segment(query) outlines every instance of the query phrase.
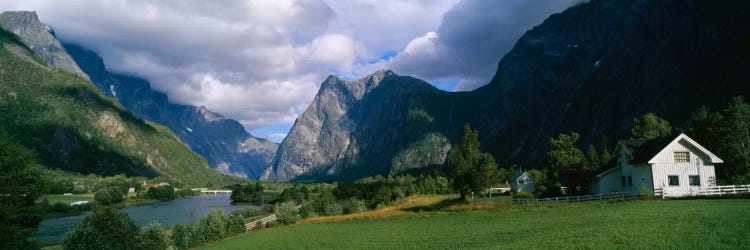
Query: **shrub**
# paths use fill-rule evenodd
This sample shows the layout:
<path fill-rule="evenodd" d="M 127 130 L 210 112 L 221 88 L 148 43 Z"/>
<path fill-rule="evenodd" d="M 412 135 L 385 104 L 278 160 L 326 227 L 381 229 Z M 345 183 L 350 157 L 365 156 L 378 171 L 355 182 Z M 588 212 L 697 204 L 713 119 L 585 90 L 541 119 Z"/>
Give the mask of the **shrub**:
<path fill-rule="evenodd" d="M 205 235 L 208 241 L 214 241 L 219 240 L 227 236 L 228 218 L 220 211 L 216 210 L 211 212 L 206 216 L 201 219 L 199 223 L 200 227 L 200 231 Z"/>
<path fill-rule="evenodd" d="M 513 198 L 526 199 L 535 198 L 534 194 L 530 193 L 522 192 L 517 192 L 513 194 Z"/>
<path fill-rule="evenodd" d="M 638 190 L 640 195 L 640 199 L 643 200 L 653 200 L 654 198 L 654 191 L 648 188 L 644 187 L 640 187 Z"/>
<path fill-rule="evenodd" d="M 239 215 L 234 215 L 234 214 L 229 216 L 227 227 L 227 233 L 229 236 L 243 233 L 245 230 L 245 221 L 243 217 Z"/>
<path fill-rule="evenodd" d="M 105 205 L 105 206 L 119 203 L 123 201 L 123 195 L 117 188 L 111 187 L 107 187 L 109 188 L 103 188 L 98 190 L 95 194 L 94 199 L 98 204 Z"/>
<path fill-rule="evenodd" d="M 63 249 L 131 249 L 135 247 L 135 241 L 132 240 L 137 237 L 138 227 L 132 222 L 127 214 L 112 207 L 100 207 L 94 210 L 93 214 L 85 219 L 66 235 L 63 242 Z"/>
<path fill-rule="evenodd" d="M 354 198 L 350 199 L 342 202 L 343 212 L 344 214 L 357 213 L 364 212 L 368 210 L 368 209 L 364 201 L 358 200 Z"/>
<path fill-rule="evenodd" d="M 244 219 L 255 217 L 260 215 L 263 214 L 262 212 L 256 209 L 250 208 L 246 209 L 239 209 L 232 212 L 230 216 L 238 216 Z"/>
<path fill-rule="evenodd" d="M 175 199 L 175 193 L 174 188 L 168 185 L 165 186 L 155 187 L 150 188 L 145 194 L 145 197 L 151 199 L 157 199 L 162 201 Z"/>
<path fill-rule="evenodd" d="M 164 234 L 163 230 L 158 222 L 151 222 L 146 226 L 142 227 L 138 235 L 137 246 L 138 244 L 138 249 L 145 250 L 163 250 L 168 248 L 168 243 L 167 239 Z"/>
<path fill-rule="evenodd" d="M 279 223 L 284 224 L 291 224 L 295 222 L 300 219 L 299 211 L 296 207 L 296 203 L 293 201 L 288 201 L 286 202 L 281 202 L 276 205 L 275 210 Z"/>

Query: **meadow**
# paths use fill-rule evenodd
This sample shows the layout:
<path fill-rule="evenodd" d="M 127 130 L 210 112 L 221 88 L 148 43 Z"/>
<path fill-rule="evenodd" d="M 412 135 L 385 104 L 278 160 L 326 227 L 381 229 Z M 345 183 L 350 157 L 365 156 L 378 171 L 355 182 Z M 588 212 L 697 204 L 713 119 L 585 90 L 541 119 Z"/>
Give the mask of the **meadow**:
<path fill-rule="evenodd" d="M 694 249 L 743 248 L 750 245 L 750 215 L 746 212 L 750 206 L 750 199 L 731 200 L 703 200 L 635 201 L 574 205 L 554 207 L 526 207 L 499 205 L 450 205 L 443 206 L 416 204 L 410 206 L 402 204 L 393 207 L 361 214 L 307 219 L 296 224 L 256 231 L 205 246 L 204 249 L 266 249 L 270 248 L 298 249 L 474 249 L 521 248 L 525 249 L 578 248 L 667 248 Z M 430 202 L 440 202 L 438 198 Z"/>

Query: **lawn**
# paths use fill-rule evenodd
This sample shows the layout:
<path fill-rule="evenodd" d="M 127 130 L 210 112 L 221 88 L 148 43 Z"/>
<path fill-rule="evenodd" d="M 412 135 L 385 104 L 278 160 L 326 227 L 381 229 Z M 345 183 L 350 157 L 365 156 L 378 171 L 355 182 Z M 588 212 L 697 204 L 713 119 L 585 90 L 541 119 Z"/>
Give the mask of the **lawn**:
<path fill-rule="evenodd" d="M 380 219 L 353 219 L 335 222 L 297 224 L 248 233 L 231 239 L 207 245 L 205 249 L 266 249 L 270 248 L 297 249 L 402 249 L 406 248 L 433 249 L 546 248 L 686 248 L 695 249 L 744 248 L 750 245 L 750 199 L 739 200 L 684 200 L 662 201 L 637 201 L 540 208 L 500 207 L 484 211 L 440 212 L 410 212 L 403 216 Z"/>

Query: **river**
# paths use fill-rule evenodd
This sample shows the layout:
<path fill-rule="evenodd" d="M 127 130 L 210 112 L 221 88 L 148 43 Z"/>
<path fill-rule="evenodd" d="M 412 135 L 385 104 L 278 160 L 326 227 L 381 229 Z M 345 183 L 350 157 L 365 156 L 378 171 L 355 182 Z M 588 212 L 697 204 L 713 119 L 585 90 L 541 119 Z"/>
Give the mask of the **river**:
<path fill-rule="evenodd" d="M 163 202 L 152 203 L 141 206 L 120 209 L 129 215 L 131 219 L 139 225 L 145 225 L 152 221 L 157 221 L 161 223 L 162 227 L 171 227 L 178 223 L 185 223 L 198 220 L 204 215 L 213 210 L 218 210 L 223 211 L 226 215 L 237 209 L 251 208 L 260 209 L 260 206 L 243 204 L 237 205 L 232 205 L 228 195 L 205 195 Z M 47 244 L 61 242 L 66 233 L 91 213 L 86 213 L 81 215 L 50 219 L 42 221 L 38 228 L 37 234 L 30 239 L 42 244 Z"/>

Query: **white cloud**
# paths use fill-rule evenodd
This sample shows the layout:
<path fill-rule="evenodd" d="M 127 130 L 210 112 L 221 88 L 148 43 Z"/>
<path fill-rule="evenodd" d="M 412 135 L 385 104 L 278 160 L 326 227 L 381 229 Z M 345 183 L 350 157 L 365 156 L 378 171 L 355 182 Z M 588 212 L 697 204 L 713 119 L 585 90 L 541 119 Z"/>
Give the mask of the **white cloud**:
<path fill-rule="evenodd" d="M 42 20 L 54 28 L 61 40 L 78 44 L 98 52 L 110 70 L 142 77 L 149 80 L 154 88 L 167 94 L 173 102 L 206 107 L 227 117 L 237 119 L 251 131 L 275 124 L 290 124 L 309 104 L 321 83 L 329 73 L 351 78 L 357 78 L 383 68 L 389 68 L 402 75 L 412 75 L 429 81 L 437 79 L 458 79 L 458 89 L 470 89 L 487 82 L 494 73 L 500 57 L 507 52 L 524 31 L 539 23 L 549 14 L 561 11 L 578 0 L 559 0 L 551 2 L 538 0 L 471 1 L 389 0 L 219 0 L 215 1 L 193 0 L 103 0 L 97 1 L 67 0 L 63 3 L 51 0 L 0 0 L 0 10 L 35 10 Z M 397 56 L 384 59 L 379 57 L 397 51 Z"/>

